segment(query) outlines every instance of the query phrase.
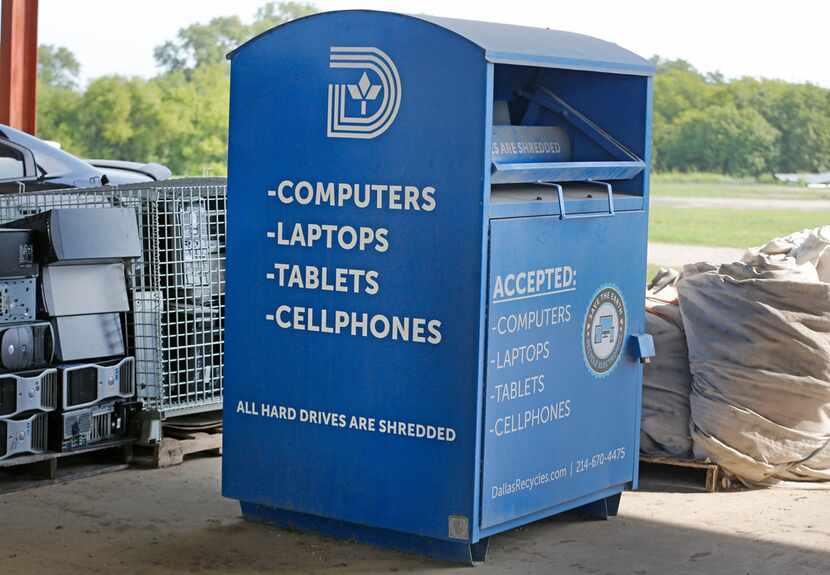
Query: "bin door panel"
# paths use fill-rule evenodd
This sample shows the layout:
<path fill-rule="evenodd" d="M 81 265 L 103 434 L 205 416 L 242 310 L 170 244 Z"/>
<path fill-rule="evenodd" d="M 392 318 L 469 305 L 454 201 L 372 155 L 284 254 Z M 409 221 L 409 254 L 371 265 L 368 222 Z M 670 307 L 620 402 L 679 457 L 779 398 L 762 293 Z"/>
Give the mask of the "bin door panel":
<path fill-rule="evenodd" d="M 565 220 L 554 217 L 512 218 L 491 221 L 488 302 L 488 331 L 482 488 L 482 528 L 486 528 L 556 507 L 567 507 L 567 502 L 634 480 L 642 370 L 638 360 L 632 356 L 630 337 L 643 330 L 646 219 L 641 211 L 605 217 Z"/>

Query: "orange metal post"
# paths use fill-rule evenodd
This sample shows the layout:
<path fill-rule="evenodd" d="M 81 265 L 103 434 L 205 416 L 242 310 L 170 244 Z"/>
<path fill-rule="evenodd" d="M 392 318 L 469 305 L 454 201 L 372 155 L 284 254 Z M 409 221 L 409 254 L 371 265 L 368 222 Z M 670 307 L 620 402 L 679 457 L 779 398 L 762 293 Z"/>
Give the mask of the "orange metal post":
<path fill-rule="evenodd" d="M 25 131 L 34 134 L 36 125 L 37 43 L 38 0 L 1 0 L 2 4 L 2 23 L 0 29 L 0 122 Z"/>

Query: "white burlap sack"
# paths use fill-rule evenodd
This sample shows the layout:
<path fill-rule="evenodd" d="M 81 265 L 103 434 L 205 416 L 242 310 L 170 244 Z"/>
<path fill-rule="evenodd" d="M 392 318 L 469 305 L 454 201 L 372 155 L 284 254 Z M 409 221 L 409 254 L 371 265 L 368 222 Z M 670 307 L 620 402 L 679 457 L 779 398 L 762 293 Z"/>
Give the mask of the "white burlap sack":
<path fill-rule="evenodd" d="M 781 238 L 774 239 L 761 247 L 748 250 L 742 261 L 750 261 L 759 255 L 792 257 L 799 266 L 809 262 L 815 266 L 820 281 L 830 284 L 830 241 L 830 225 L 817 228 L 800 231 Z"/>
<path fill-rule="evenodd" d="M 749 484 L 773 484 L 781 481 L 830 480 L 830 284 L 820 281 L 817 267 L 824 267 L 828 235 L 814 230 L 794 239 L 795 234 L 748 252 L 743 261 L 722 265 L 694 264 L 685 267 L 678 285 L 680 305 L 688 345 L 692 380 L 690 401 L 692 437 L 695 457 L 716 462 Z"/>
<path fill-rule="evenodd" d="M 656 277 L 646 297 L 646 331 L 654 338 L 656 357 L 644 369 L 640 448 L 643 453 L 654 456 L 667 456 L 685 459 L 692 458 L 692 446 L 689 428 L 689 399 L 691 380 L 686 342 L 674 284 L 678 275 L 672 270 L 663 270 Z"/>
<path fill-rule="evenodd" d="M 643 399 L 641 422 L 641 452 L 656 456 L 668 456 L 686 459 L 690 458 L 692 453 L 689 429 L 689 398 L 691 378 L 686 345 L 678 306 L 671 304 L 650 305 L 647 301 L 646 330 L 655 340 L 656 358 L 644 368 Z"/>

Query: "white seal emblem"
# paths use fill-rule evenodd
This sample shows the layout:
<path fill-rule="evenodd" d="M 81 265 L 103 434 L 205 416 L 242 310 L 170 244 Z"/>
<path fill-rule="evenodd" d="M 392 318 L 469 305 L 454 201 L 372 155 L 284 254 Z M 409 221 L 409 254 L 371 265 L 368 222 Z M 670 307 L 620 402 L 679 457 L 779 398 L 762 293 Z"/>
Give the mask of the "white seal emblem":
<path fill-rule="evenodd" d="M 605 286 L 596 293 L 586 313 L 583 331 L 583 350 L 586 363 L 590 370 L 600 377 L 609 373 L 615 366 L 621 354 L 627 327 L 627 322 L 625 306 L 622 296 L 616 288 L 609 286 Z"/>

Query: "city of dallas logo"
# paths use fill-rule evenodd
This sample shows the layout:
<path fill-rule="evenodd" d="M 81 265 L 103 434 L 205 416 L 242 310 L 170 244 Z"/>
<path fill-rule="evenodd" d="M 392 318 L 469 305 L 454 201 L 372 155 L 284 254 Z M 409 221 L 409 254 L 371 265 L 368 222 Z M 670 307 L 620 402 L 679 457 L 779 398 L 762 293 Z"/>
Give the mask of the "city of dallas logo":
<path fill-rule="evenodd" d="M 327 137 L 334 138 L 372 139 L 384 133 L 392 124 L 397 116 L 401 101 L 401 83 L 397 68 L 389 56 L 381 50 L 373 47 L 330 47 L 330 68 L 358 70 L 363 72 L 359 75 L 355 75 L 355 81 L 350 83 L 328 85 L 327 125 Z"/>

